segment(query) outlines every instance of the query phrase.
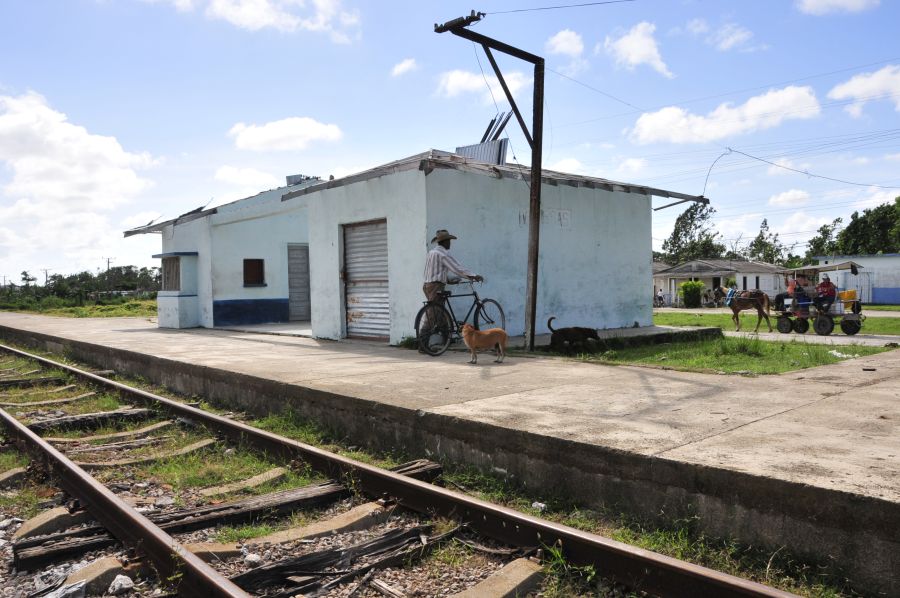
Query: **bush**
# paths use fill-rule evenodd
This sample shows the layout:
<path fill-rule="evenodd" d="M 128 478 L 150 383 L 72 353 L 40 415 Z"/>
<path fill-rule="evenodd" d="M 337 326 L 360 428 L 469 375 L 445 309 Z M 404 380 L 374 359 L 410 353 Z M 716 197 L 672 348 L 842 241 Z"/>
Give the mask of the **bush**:
<path fill-rule="evenodd" d="M 701 281 L 686 281 L 680 285 L 679 293 L 682 296 L 685 307 L 692 308 L 701 307 L 701 295 L 706 285 Z"/>

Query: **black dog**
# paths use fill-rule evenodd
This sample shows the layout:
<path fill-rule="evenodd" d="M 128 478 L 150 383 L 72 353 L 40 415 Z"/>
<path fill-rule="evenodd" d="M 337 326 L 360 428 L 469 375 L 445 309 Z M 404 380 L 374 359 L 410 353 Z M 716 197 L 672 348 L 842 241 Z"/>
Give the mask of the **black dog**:
<path fill-rule="evenodd" d="M 565 352 L 567 353 L 578 345 L 586 345 L 589 339 L 600 341 L 597 331 L 595 329 L 583 327 L 569 327 L 557 329 L 553 329 L 551 324 L 555 317 L 551 317 L 546 324 L 552 333 L 550 345 L 551 349 L 557 352 Z"/>

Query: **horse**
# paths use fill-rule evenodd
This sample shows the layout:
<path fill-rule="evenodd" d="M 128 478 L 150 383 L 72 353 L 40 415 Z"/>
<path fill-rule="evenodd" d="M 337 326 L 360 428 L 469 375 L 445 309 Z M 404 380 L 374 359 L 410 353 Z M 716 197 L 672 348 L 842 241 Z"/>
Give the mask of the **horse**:
<path fill-rule="evenodd" d="M 767 294 L 757 289 L 746 291 L 736 291 L 730 301 L 729 306 L 733 312 L 732 319 L 736 326 L 736 331 L 741 331 L 741 325 L 739 312 L 748 309 L 756 309 L 758 314 L 758 321 L 754 332 L 758 332 L 759 327 L 764 317 L 769 327 L 769 332 L 773 331 L 768 313 L 770 309 L 770 301 Z M 717 300 L 724 299 L 727 295 L 727 291 L 720 287 L 715 289 L 714 294 Z"/>

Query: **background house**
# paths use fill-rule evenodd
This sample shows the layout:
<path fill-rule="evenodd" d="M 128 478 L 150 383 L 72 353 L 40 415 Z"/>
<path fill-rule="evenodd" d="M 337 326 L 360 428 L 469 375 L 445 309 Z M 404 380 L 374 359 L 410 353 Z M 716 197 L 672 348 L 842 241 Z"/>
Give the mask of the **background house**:
<path fill-rule="evenodd" d="M 653 280 L 653 285 L 652 292 L 655 297 L 658 290 L 662 289 L 665 295 L 668 288 L 664 277 L 659 276 L 659 273 L 669 269 L 672 265 L 659 261 L 652 261 L 651 268 Z"/>
<path fill-rule="evenodd" d="M 726 281 L 733 278 L 739 290 L 760 289 L 772 297 L 784 290 L 783 266 L 749 260 L 705 259 L 693 260 L 662 270 L 654 275 L 655 284 L 659 284 L 670 299 L 667 303 L 678 303 L 678 289 L 680 284 L 686 281 L 702 281 L 707 289 L 711 291 L 720 286 L 726 286 Z"/>
<path fill-rule="evenodd" d="M 389 339 L 393 344 L 412 334 L 414 318 L 421 305 L 424 262 L 435 229 L 446 228 L 459 238 L 451 250 L 461 262 L 487 279 L 480 292 L 499 301 L 507 314 L 507 330 L 513 335 L 523 334 L 529 199 L 527 169 L 487 163 L 433 150 L 337 180 L 291 177 L 290 185 L 212 209 L 196 211 L 168 221 L 127 231 L 126 235 L 156 232 L 162 235 L 163 290 L 158 294 L 160 327 L 216 326 L 297 320 L 310 322 L 313 336 L 324 338 L 356 337 Z M 556 315 L 558 324 L 612 328 L 651 325 L 651 297 L 645 286 L 651 275 L 651 195 L 695 200 L 693 196 L 595 178 L 545 171 L 543 175 L 537 333 L 545 332 L 547 318 Z"/>

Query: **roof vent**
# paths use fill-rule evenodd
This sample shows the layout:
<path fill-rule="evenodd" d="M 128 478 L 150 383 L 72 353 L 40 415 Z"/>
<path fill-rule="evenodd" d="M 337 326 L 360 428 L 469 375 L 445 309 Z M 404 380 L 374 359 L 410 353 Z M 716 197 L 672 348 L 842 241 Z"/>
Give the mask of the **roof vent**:
<path fill-rule="evenodd" d="M 306 182 L 319 180 L 319 176 L 310 176 L 299 174 L 293 175 L 286 175 L 286 181 L 288 186 L 292 186 Z"/>

